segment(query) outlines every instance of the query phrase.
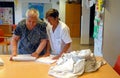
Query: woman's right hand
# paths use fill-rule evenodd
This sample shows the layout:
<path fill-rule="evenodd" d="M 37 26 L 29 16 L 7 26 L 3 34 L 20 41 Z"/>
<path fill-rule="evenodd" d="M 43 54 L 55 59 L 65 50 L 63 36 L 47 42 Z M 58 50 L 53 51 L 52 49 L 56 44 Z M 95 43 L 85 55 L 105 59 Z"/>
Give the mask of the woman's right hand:
<path fill-rule="evenodd" d="M 12 57 L 15 56 L 17 56 L 17 53 L 15 52 L 14 51 L 10 57 L 10 61 L 13 61 Z"/>

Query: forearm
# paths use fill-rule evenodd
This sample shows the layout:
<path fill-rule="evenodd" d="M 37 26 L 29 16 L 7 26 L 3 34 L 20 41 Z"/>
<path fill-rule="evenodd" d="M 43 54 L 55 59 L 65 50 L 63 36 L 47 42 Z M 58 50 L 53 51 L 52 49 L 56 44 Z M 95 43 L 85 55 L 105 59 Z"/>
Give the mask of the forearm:
<path fill-rule="evenodd" d="M 45 39 L 41 40 L 41 42 L 38 47 L 36 51 L 35 50 L 36 53 L 40 54 L 45 47 L 46 45 L 47 41 L 48 40 Z"/>
<path fill-rule="evenodd" d="M 69 43 L 65 45 L 63 49 L 58 56 L 56 56 L 52 59 L 59 59 L 62 55 L 64 53 L 69 52 L 66 50 L 68 50 L 71 44 L 72 43 Z"/>
<path fill-rule="evenodd" d="M 62 51 L 60 52 L 59 56 L 60 56 L 64 53 L 68 52 L 68 50 L 70 47 L 71 43 L 67 43 L 64 47 Z"/>
<path fill-rule="evenodd" d="M 47 46 L 46 53 L 48 54 L 49 53 L 50 55 L 50 43 L 48 39 L 47 41 Z"/>
<path fill-rule="evenodd" d="M 17 53 L 17 48 L 18 40 L 16 40 L 14 36 L 13 36 L 11 40 L 11 45 L 12 55 L 16 55 Z"/>

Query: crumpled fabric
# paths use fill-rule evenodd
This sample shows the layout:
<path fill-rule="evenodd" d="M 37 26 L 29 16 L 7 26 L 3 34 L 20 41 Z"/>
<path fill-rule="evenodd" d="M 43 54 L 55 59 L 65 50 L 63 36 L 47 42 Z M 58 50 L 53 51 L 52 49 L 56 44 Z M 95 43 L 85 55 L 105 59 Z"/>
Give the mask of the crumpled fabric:
<path fill-rule="evenodd" d="M 56 63 L 56 65 L 51 67 L 49 70 L 48 74 L 54 76 L 56 78 L 76 78 L 81 75 L 85 72 L 91 72 L 95 71 L 103 65 L 103 61 L 96 61 L 96 59 L 94 55 L 90 50 L 91 49 L 84 49 L 86 50 L 75 51 L 71 51 L 73 52 L 63 54 L 61 58 L 60 57 Z"/>

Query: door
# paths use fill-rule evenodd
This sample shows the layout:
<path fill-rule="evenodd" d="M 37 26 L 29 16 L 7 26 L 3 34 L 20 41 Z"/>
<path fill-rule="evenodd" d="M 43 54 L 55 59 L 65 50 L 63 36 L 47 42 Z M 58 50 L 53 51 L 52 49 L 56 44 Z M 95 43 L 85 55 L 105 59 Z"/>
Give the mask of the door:
<path fill-rule="evenodd" d="M 66 3 L 66 11 L 65 18 L 66 16 L 65 21 L 68 26 L 69 26 L 70 30 L 71 37 L 78 38 L 80 38 L 80 27 L 81 29 L 80 25 L 81 17 L 80 19 L 81 15 L 81 5 L 76 3 L 70 3 L 72 4 Z"/>

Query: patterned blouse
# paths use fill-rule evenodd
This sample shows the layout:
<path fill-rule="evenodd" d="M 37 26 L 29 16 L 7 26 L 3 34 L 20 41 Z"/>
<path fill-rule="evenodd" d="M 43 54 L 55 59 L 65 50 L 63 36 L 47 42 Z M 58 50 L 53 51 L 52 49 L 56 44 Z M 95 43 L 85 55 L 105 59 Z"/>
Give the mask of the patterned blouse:
<path fill-rule="evenodd" d="M 19 44 L 18 49 L 19 54 L 30 54 L 36 51 L 36 50 L 41 42 L 41 39 L 47 39 L 46 27 L 46 23 L 41 21 L 38 21 L 35 28 L 31 30 L 28 30 L 26 26 L 26 20 L 22 20 L 19 24 L 18 22 L 18 25 L 15 30 L 14 33 L 16 35 L 20 36 L 20 40 L 18 44 Z M 43 51 L 42 50 L 41 54 L 44 54 L 44 50 L 45 50 L 44 48 Z"/>

